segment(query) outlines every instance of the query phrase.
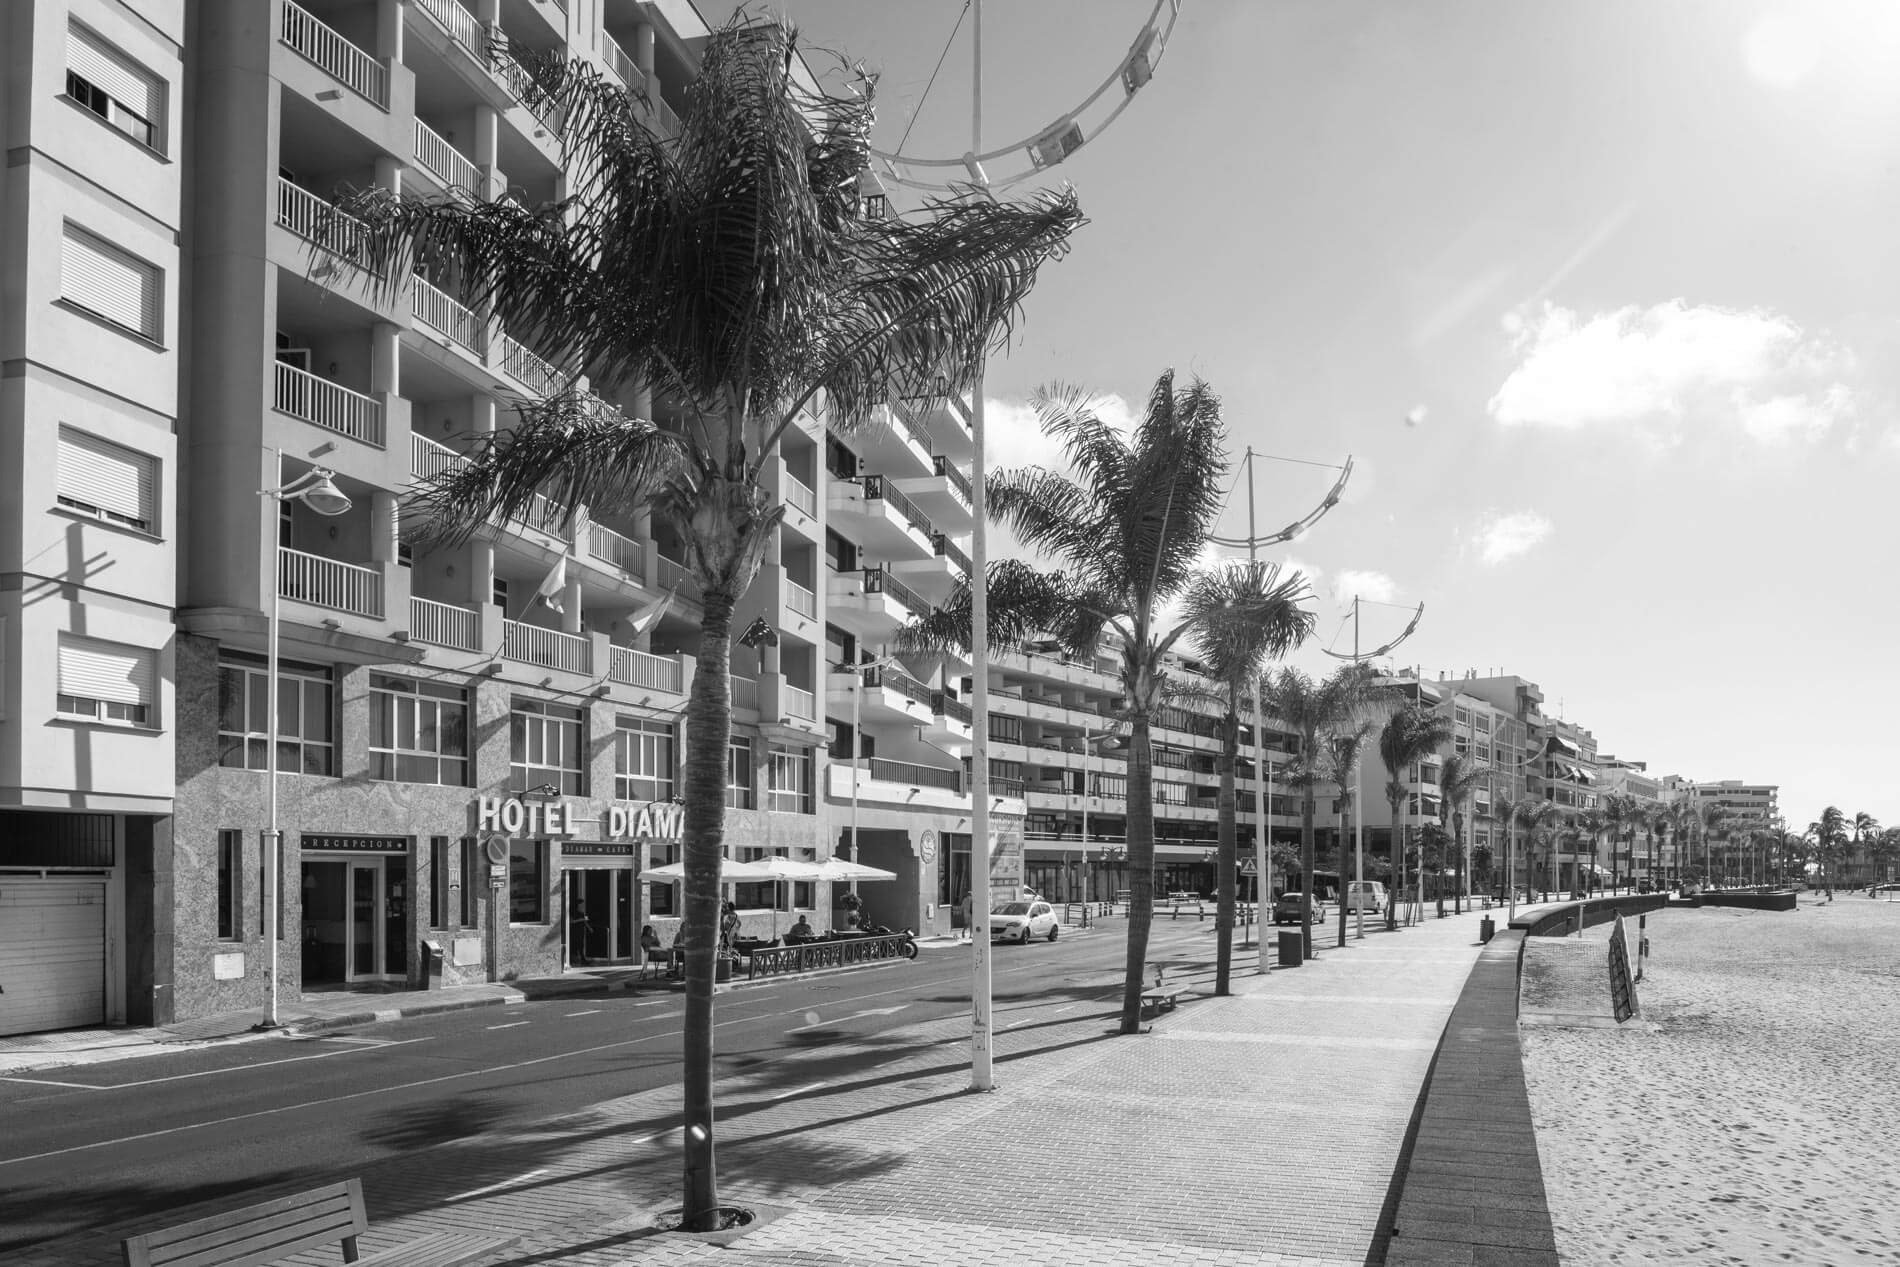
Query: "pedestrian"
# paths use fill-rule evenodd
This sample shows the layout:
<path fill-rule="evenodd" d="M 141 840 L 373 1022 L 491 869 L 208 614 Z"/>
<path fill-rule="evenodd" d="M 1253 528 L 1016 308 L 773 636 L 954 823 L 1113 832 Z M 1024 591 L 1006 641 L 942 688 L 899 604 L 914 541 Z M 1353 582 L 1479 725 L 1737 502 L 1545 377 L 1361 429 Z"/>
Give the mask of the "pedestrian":
<path fill-rule="evenodd" d="M 576 966 L 587 966 L 589 962 L 587 948 L 591 926 L 588 919 L 584 902 L 576 901 L 572 914 L 570 926 L 570 962 Z"/>
<path fill-rule="evenodd" d="M 966 890 L 961 905 L 963 940 L 974 942 L 974 926 L 973 921 L 974 903 L 973 892 Z"/>

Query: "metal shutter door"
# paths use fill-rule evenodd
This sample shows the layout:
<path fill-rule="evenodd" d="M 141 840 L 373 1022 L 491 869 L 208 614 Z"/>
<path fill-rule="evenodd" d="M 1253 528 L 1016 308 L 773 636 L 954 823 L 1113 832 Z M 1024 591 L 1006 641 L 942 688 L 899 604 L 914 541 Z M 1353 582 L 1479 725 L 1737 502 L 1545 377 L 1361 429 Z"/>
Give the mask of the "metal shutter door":
<path fill-rule="evenodd" d="M 109 51 L 87 33 L 70 25 L 67 43 L 67 67 L 101 89 L 129 110 L 154 125 L 160 123 L 160 93 L 156 77 L 142 71 L 117 54 Z"/>
<path fill-rule="evenodd" d="M 66 227 L 62 257 L 62 296 L 95 313 L 157 341 L 160 334 L 157 270 L 115 249 L 71 225 Z"/>
<path fill-rule="evenodd" d="M 154 652 L 70 635 L 62 635 L 58 649 L 59 693 L 85 698 L 127 704 L 156 705 Z"/>
<path fill-rule="evenodd" d="M 58 494 L 150 526 L 154 517 L 154 464 L 151 458 L 64 426 L 59 433 Z"/>
<path fill-rule="evenodd" d="M 0 1036 L 98 1024 L 105 1022 L 105 892 L 103 879 L 0 876 Z"/>

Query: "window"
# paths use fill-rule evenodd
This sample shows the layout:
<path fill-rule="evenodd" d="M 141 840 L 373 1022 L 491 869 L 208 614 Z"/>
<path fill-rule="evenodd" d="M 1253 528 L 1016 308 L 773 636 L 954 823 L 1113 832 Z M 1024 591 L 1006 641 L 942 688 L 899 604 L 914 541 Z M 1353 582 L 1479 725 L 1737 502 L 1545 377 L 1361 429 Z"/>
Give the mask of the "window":
<path fill-rule="evenodd" d="M 583 795 L 583 734 L 581 709 L 539 701 L 515 699 L 511 716 L 511 778 L 517 791 L 551 784 L 562 795 Z"/>
<path fill-rule="evenodd" d="M 813 789 L 813 752 L 809 749 L 796 749 L 773 746 L 770 753 L 768 809 L 779 812 L 809 814 L 815 813 Z"/>
<path fill-rule="evenodd" d="M 460 842 L 462 875 L 459 925 L 464 928 L 475 928 L 479 923 L 480 896 L 485 886 L 484 868 L 487 862 L 474 837 L 463 837 Z"/>
<path fill-rule="evenodd" d="M 671 801 L 675 794 L 676 766 L 673 730 L 669 723 L 624 718 L 619 719 L 615 742 L 615 797 L 624 800 Z"/>
<path fill-rule="evenodd" d="M 128 449 L 66 426 L 61 426 L 58 439 L 57 503 L 62 507 L 146 532 L 155 532 L 156 518 L 157 463 L 153 457 Z"/>
<path fill-rule="evenodd" d="M 59 638 L 57 712 L 64 717 L 142 727 L 155 727 L 157 711 L 156 651 L 62 633 Z"/>
<path fill-rule="evenodd" d="M 243 895 L 241 889 L 243 833 L 235 830 L 221 830 L 218 834 L 217 877 L 218 886 L 217 909 L 218 926 L 217 937 L 221 940 L 241 940 Z"/>
<path fill-rule="evenodd" d="M 499 577 L 494 577 L 491 592 L 492 604 L 507 610 L 509 598 L 509 587 L 506 579 Z"/>
<path fill-rule="evenodd" d="M 733 885 L 731 899 L 736 907 L 741 910 L 760 909 L 774 909 L 777 905 L 777 883 L 773 881 L 741 882 Z"/>
<path fill-rule="evenodd" d="M 1018 744 L 1024 743 L 1024 723 L 1022 718 L 991 713 L 988 717 L 988 730 L 991 741 Z"/>
<path fill-rule="evenodd" d="M 68 29 L 66 96 L 143 145 L 163 152 L 160 128 L 164 115 L 165 86 L 162 80 L 109 47 L 90 32 L 75 25 Z"/>
<path fill-rule="evenodd" d="M 430 903 L 429 928 L 444 928 L 448 926 L 450 903 L 449 889 L 452 873 L 449 837 L 431 837 L 429 863 Z"/>
<path fill-rule="evenodd" d="M 370 705 L 369 771 L 371 779 L 448 786 L 468 786 L 467 691 L 461 688 L 394 676 L 372 675 Z"/>
<path fill-rule="evenodd" d="M 546 923 L 547 874 L 549 846 L 547 840 L 510 840 L 509 879 L 509 922 L 520 924 Z"/>
<path fill-rule="evenodd" d="M 1119 775 L 1093 774 L 1094 795 L 1116 798 L 1126 798 L 1127 776 Z"/>
<path fill-rule="evenodd" d="M 731 739 L 728 751 L 728 776 L 726 802 L 727 808 L 754 809 L 754 776 L 751 739 Z"/>
<path fill-rule="evenodd" d="M 328 669 L 279 660 L 278 768 L 283 772 L 332 776 L 336 771 L 332 708 L 332 685 Z M 264 770 L 268 764 L 268 672 L 261 658 L 227 650 L 221 657 L 219 667 L 219 717 L 220 765 L 229 768 Z"/>
<path fill-rule="evenodd" d="M 158 267 L 133 256 L 69 222 L 65 227 L 62 252 L 61 299 L 154 343 L 162 339 L 162 272 Z"/>

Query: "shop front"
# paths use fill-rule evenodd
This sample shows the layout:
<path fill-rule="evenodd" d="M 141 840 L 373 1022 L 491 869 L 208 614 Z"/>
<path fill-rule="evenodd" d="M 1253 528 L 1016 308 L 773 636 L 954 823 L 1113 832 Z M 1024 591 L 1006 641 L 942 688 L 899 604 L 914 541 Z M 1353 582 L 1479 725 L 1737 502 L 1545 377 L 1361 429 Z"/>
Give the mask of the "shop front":
<path fill-rule="evenodd" d="M 306 833 L 299 838 L 302 983 L 305 989 L 405 982 L 409 973 L 409 914 L 413 845 L 408 837 L 341 835 Z"/>
<path fill-rule="evenodd" d="M 638 935 L 641 922 L 635 864 L 636 845 L 623 842 L 566 842 L 562 848 L 563 905 L 567 918 L 567 962 L 570 967 L 633 962 L 638 953 Z"/>

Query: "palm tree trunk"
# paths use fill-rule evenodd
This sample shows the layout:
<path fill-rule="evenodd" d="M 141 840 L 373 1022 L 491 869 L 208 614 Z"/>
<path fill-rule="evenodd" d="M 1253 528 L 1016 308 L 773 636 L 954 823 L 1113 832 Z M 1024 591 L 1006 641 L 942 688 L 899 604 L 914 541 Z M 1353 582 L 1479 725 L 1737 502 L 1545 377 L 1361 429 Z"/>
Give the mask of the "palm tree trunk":
<path fill-rule="evenodd" d="M 1123 1007 L 1120 1034 L 1140 1033 L 1141 996 L 1145 983 L 1146 949 L 1152 925 L 1155 848 L 1152 790 L 1152 753 L 1150 720 L 1145 711 L 1137 711 L 1132 719 L 1129 782 L 1127 790 L 1126 838 L 1130 896 Z"/>
<path fill-rule="evenodd" d="M 1312 935 L 1312 908 L 1316 859 L 1315 822 L 1315 802 L 1310 787 L 1304 791 L 1302 802 L 1302 830 L 1301 857 L 1303 892 L 1302 897 L 1302 920 L 1301 929 L 1304 957 L 1311 958 L 1313 954 Z M 1309 744 L 1302 750 L 1312 752 L 1314 745 Z"/>
<path fill-rule="evenodd" d="M 1404 886 L 1404 864 L 1403 827 L 1401 821 L 1401 798 L 1388 796 L 1392 836 L 1389 854 L 1392 865 L 1390 871 L 1392 882 L 1387 897 L 1385 916 L 1387 931 L 1397 931 L 1397 905 Z"/>
<path fill-rule="evenodd" d="M 1238 745 L 1238 690 L 1230 688 L 1229 713 L 1224 722 L 1217 811 L 1217 962 L 1214 994 L 1219 997 L 1229 994 L 1236 905 L 1236 855 L 1237 851 L 1236 764 Z"/>
<path fill-rule="evenodd" d="M 1350 798 L 1342 796 L 1340 812 L 1338 816 L 1338 851 L 1340 882 L 1339 918 L 1337 948 L 1343 948 L 1346 942 L 1348 896 L 1350 888 L 1348 845 L 1350 825 L 1349 816 Z"/>
<path fill-rule="evenodd" d="M 684 795 L 683 855 L 684 879 L 683 911 L 686 991 L 682 1043 L 684 1114 L 683 1228 L 692 1231 L 715 1231 L 719 1217 L 713 1126 L 713 1002 L 730 722 L 729 679 L 730 625 L 735 596 L 716 592 L 705 594 L 696 669 L 687 706 L 687 754 Z"/>

